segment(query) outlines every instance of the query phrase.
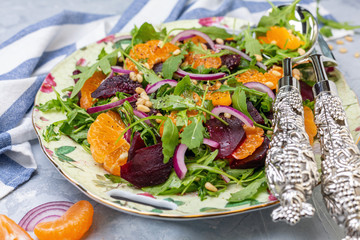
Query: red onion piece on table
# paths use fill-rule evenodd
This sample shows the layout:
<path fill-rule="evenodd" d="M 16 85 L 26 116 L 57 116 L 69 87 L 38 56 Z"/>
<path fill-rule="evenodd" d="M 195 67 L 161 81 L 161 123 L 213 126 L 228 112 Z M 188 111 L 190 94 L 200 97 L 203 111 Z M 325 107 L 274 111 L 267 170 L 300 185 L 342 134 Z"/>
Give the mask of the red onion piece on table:
<path fill-rule="evenodd" d="M 137 94 L 134 95 L 129 97 L 118 101 L 103 105 L 99 106 L 92 107 L 86 110 L 90 114 L 106 110 L 122 105 L 125 101 L 132 102 L 136 101 L 137 97 Z"/>
<path fill-rule="evenodd" d="M 147 94 L 150 94 L 154 92 L 162 86 L 166 84 L 168 84 L 173 87 L 176 86 L 178 82 L 174 80 L 168 79 L 166 79 L 155 83 L 151 85 L 148 85 L 145 90 Z"/>
<path fill-rule="evenodd" d="M 206 34 L 201 32 L 197 30 L 186 30 L 182 32 L 181 32 L 174 37 L 171 41 L 172 44 L 174 44 L 181 39 L 182 39 L 187 36 L 192 35 L 196 35 L 204 39 L 209 45 L 212 50 L 215 50 L 215 45 L 211 38 L 207 35 Z"/>
<path fill-rule="evenodd" d="M 245 59 L 249 61 L 251 61 L 252 60 L 250 56 L 249 56 L 245 53 L 237 49 L 230 46 L 218 44 L 215 44 L 215 48 L 220 49 L 225 49 L 233 52 L 238 54 Z M 260 67 L 261 68 L 263 68 L 266 72 L 267 68 L 263 63 L 259 62 L 257 62 L 256 65 Z"/>
<path fill-rule="evenodd" d="M 192 79 L 197 80 L 204 80 L 206 81 L 211 80 L 215 80 L 223 77 L 227 74 L 221 72 L 212 74 L 197 74 L 185 72 L 185 71 L 179 68 L 176 72 L 179 76 L 183 77 L 187 75 Z"/>
<path fill-rule="evenodd" d="M 269 96 L 270 97 L 274 100 L 275 100 L 275 95 L 271 89 L 264 84 L 257 82 L 247 82 L 243 84 L 245 86 L 251 89 L 254 89 L 261 92 L 267 93 Z"/>
<path fill-rule="evenodd" d="M 38 223 L 48 221 L 52 221 L 57 219 L 61 217 L 73 204 L 72 202 L 64 201 L 57 201 L 53 202 L 49 202 L 44 204 L 42 204 L 34 208 L 25 214 L 25 216 L 20 220 L 19 225 L 27 231 L 33 231 L 35 227 Z"/>
<path fill-rule="evenodd" d="M 251 127 L 253 126 L 253 123 L 251 119 L 241 112 L 231 107 L 227 106 L 216 106 L 211 112 L 216 115 L 218 116 L 221 113 L 228 113 L 242 121 L 245 124 Z"/>
<path fill-rule="evenodd" d="M 111 68 L 113 72 L 117 73 L 121 73 L 128 74 L 134 71 L 124 69 L 118 66 L 112 66 Z"/>

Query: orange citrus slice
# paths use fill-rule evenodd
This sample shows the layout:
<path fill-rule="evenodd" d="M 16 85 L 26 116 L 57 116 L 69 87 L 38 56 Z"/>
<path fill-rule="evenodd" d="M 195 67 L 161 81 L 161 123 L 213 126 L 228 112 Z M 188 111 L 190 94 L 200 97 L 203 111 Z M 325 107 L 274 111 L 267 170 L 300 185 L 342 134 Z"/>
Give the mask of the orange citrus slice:
<path fill-rule="evenodd" d="M 253 154 L 255 150 L 259 147 L 260 147 L 264 140 L 264 131 L 262 128 L 256 127 L 250 127 L 246 125 L 243 126 L 246 134 L 246 138 L 245 140 L 232 154 L 233 157 L 238 160 L 243 159 Z"/>
<path fill-rule="evenodd" d="M 93 98 L 91 97 L 91 93 L 95 91 L 100 85 L 101 83 L 106 77 L 101 71 L 98 71 L 94 73 L 92 77 L 91 77 L 86 81 L 81 89 L 80 107 L 85 109 L 86 110 L 92 106 L 95 102 Z"/>
<path fill-rule="evenodd" d="M 0 239 L 5 240 L 33 240 L 29 234 L 22 228 L 11 219 L 9 218 L 5 215 L 0 214 Z"/>
<path fill-rule="evenodd" d="M 276 44 L 279 48 L 284 49 L 289 49 L 293 50 L 298 48 L 305 44 L 305 42 L 301 40 L 300 39 L 299 37 L 294 35 L 291 31 L 285 28 L 286 27 L 273 26 L 266 32 L 266 36 L 262 36 L 258 37 L 261 43 L 274 44 Z"/>

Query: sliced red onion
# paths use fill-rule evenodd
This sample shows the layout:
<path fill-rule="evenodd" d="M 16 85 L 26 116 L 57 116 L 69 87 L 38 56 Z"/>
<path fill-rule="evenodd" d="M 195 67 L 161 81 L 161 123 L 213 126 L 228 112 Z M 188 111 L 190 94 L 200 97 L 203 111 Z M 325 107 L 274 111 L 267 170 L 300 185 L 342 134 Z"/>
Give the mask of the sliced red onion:
<path fill-rule="evenodd" d="M 193 37 L 197 35 L 187 35 L 189 36 L 185 36 L 178 39 L 177 41 L 184 41 L 185 40 Z"/>
<path fill-rule="evenodd" d="M 275 95 L 271 89 L 267 86 L 264 84 L 257 82 L 247 82 L 243 84 L 245 86 L 249 88 L 254 89 L 261 92 L 267 93 L 269 96 L 270 97 L 274 100 L 275 100 Z"/>
<path fill-rule="evenodd" d="M 203 141 L 203 143 L 213 148 L 219 148 L 220 144 L 217 142 L 210 139 L 204 138 Z"/>
<path fill-rule="evenodd" d="M 236 109 L 233 108 L 228 106 L 220 106 L 222 105 L 215 107 L 211 112 L 216 115 L 218 116 L 221 113 L 228 113 L 235 117 L 239 119 L 245 124 L 251 127 L 253 126 L 253 123 L 251 119 L 241 112 Z"/>
<path fill-rule="evenodd" d="M 113 66 L 110 68 L 114 71 L 112 72 L 119 73 L 129 74 L 134 71 L 124 69 L 118 66 Z"/>
<path fill-rule="evenodd" d="M 185 176 L 187 172 L 187 168 L 185 164 L 185 153 L 187 149 L 187 146 L 184 144 L 179 144 L 175 150 L 174 155 L 173 163 L 175 172 L 180 179 L 183 179 Z"/>
<path fill-rule="evenodd" d="M 175 87 L 176 86 L 178 82 L 174 80 L 168 79 L 166 79 L 155 83 L 151 85 L 147 85 L 147 86 L 145 90 L 147 94 L 149 94 L 153 93 L 162 86 L 166 84 L 168 84 L 173 87 Z"/>
<path fill-rule="evenodd" d="M 132 36 L 130 35 L 122 35 L 124 36 L 119 36 L 114 38 L 113 41 L 114 42 L 116 42 L 122 40 L 131 40 L 132 38 Z"/>
<path fill-rule="evenodd" d="M 233 52 L 238 54 L 245 59 L 249 61 L 251 61 L 252 60 L 250 56 L 243 52 L 237 49 L 230 46 L 218 44 L 215 44 L 215 48 L 220 49 L 225 49 Z M 266 72 L 267 68 L 263 63 L 259 62 L 257 62 L 256 65 L 257 65 L 261 68 L 263 68 Z"/>
<path fill-rule="evenodd" d="M 145 113 L 137 110 L 133 110 L 134 115 L 140 118 L 145 118 L 150 116 Z M 148 124 L 148 125 L 152 125 L 151 124 L 150 120 L 145 120 L 144 122 Z"/>
<path fill-rule="evenodd" d="M 137 94 L 134 95 L 129 97 L 118 101 L 103 105 L 99 106 L 92 107 L 87 109 L 87 112 L 90 114 L 106 110 L 122 105 L 125 101 L 132 102 L 136 101 L 136 100 L 138 96 Z"/>
<path fill-rule="evenodd" d="M 196 35 L 202 37 L 209 45 L 212 50 L 215 50 L 215 45 L 211 38 L 207 35 L 206 34 L 201 32 L 197 30 L 186 30 L 182 32 L 181 32 L 174 37 L 171 41 L 172 44 L 174 44 L 178 41 L 179 41 L 185 37 L 191 35 Z"/>
<path fill-rule="evenodd" d="M 222 179 L 227 183 L 231 182 L 230 181 L 230 178 L 222 174 L 221 175 Z"/>
<path fill-rule="evenodd" d="M 223 77 L 227 74 L 221 72 L 212 74 L 197 74 L 185 72 L 185 71 L 179 68 L 176 72 L 179 76 L 183 77 L 187 75 L 192 79 L 197 80 L 204 80 L 206 81 L 211 80 L 215 80 Z"/>
<path fill-rule="evenodd" d="M 131 130 L 129 129 L 124 135 L 124 139 L 129 143 L 131 143 Z"/>
<path fill-rule="evenodd" d="M 19 225 L 27 231 L 33 231 L 35 227 L 38 223 L 48 221 L 52 221 L 57 219 L 61 217 L 73 204 L 72 202 L 64 201 L 57 201 L 53 202 L 49 202 L 44 204 L 42 204 L 34 208 L 25 214 L 25 216 L 20 220 Z"/>

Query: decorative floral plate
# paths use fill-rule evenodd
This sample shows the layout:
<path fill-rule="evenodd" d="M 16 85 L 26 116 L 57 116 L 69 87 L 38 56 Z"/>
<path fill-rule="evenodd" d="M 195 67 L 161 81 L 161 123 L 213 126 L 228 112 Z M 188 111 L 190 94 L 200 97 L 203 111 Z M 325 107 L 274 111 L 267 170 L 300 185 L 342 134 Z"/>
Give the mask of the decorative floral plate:
<path fill-rule="evenodd" d="M 62 175 L 87 195 L 93 199 L 105 205 L 124 212 L 132 213 L 137 215 L 167 219 L 190 219 L 229 215 L 263 208 L 279 203 L 274 197 L 265 191 L 259 194 L 255 200 L 244 201 L 239 203 L 228 203 L 227 200 L 233 192 L 239 191 L 242 187 L 233 185 L 217 197 L 209 197 L 203 201 L 194 193 L 182 195 L 158 196 L 155 199 L 142 191 L 120 183 L 114 183 L 105 177 L 106 172 L 100 164 L 96 163 L 88 153 L 79 145 L 66 136 L 62 136 L 59 141 L 46 142 L 42 134 L 49 124 L 66 118 L 61 112 L 52 112 L 44 113 L 33 109 L 33 123 L 43 150 L 46 155 Z M 73 86 L 74 82 L 71 77 L 76 65 L 86 61 L 87 65 L 95 62 L 98 55 L 103 47 L 110 53 L 115 36 L 111 35 L 75 52 L 60 63 L 49 73 L 35 98 L 35 106 L 56 98 L 52 86 L 59 92 L 66 87 Z M 340 97 L 343 101 L 348 118 L 348 122 L 354 139 L 358 140 L 360 136 L 360 128 L 357 124 L 360 117 L 360 108 L 356 96 L 349 88 L 340 72 L 336 70 L 332 73 L 335 77 Z M 238 31 L 243 27 L 247 26 L 248 22 L 240 19 L 221 17 L 215 17 L 196 20 L 179 21 L 161 25 L 169 30 L 178 27 L 187 28 L 205 26 L 214 26 L 228 28 L 230 32 L 234 29 Z M 318 142 L 313 148 L 318 149 Z M 118 195 L 114 198 L 109 194 Z M 319 160 L 319 152 L 316 156 Z"/>

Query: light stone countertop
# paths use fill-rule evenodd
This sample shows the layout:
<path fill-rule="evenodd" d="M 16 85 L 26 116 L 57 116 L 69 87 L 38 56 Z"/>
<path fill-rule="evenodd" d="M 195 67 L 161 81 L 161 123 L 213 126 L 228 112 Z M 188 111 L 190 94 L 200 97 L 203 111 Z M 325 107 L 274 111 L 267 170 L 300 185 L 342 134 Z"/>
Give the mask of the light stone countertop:
<path fill-rule="evenodd" d="M 76 202 L 83 199 L 89 200 L 95 208 L 94 223 L 84 239 L 98 240 L 167 239 L 181 240 L 190 239 L 272 239 L 276 240 L 287 239 L 339 239 L 345 236 L 342 230 L 330 218 L 323 204 L 319 187 L 315 191 L 311 200 L 317 209 L 314 217 L 310 219 L 304 219 L 299 223 L 292 227 L 284 223 L 273 223 L 270 217 L 272 208 L 226 217 L 212 219 L 191 221 L 167 221 L 144 218 L 116 211 L 91 200 L 70 183 L 59 173 L 41 151 L 38 141 L 34 140 L 31 144 L 38 165 L 38 169 L 29 181 L 0 201 L 0 213 L 8 215 L 17 223 L 25 213 L 23 206 L 31 205 L 36 206 L 47 201 L 66 200 Z M 0 5 L 0 42 L 4 41 L 25 27 L 38 21 L 51 16 L 65 9 L 92 13 L 109 14 L 122 14 L 131 1 L 107 0 L 101 1 L 79 0 L 65 0 L 61 1 L 53 0 L 1 0 Z M 340 47 L 333 43 L 335 56 L 348 83 L 355 93 L 360 97 L 360 59 L 353 56 L 355 52 L 360 52 L 360 35 L 356 34 L 352 43 L 345 41 L 344 47 L 348 48 L 348 53 L 342 54 L 338 51 Z M 360 1 L 356 0 L 341 1 L 333 0 L 325 0 L 320 2 L 340 21 L 348 21 L 353 24 L 360 24 Z"/>

